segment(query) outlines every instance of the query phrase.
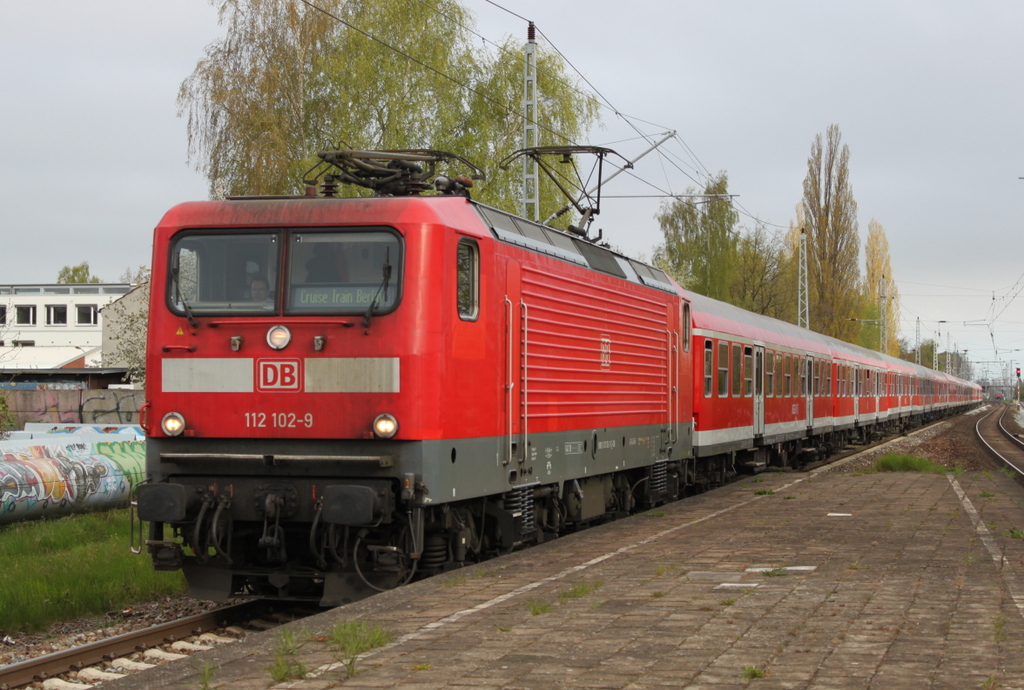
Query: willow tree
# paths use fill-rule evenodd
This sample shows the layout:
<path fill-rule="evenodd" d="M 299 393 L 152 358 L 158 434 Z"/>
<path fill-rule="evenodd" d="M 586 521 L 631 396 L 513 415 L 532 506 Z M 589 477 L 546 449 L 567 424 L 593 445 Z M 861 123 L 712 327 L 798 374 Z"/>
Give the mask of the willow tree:
<path fill-rule="evenodd" d="M 829 125 L 824 141 L 820 134 L 815 137 L 808 160 L 808 170 L 804 182 L 803 205 L 806 216 L 808 281 L 810 323 L 812 330 L 848 341 L 855 340 L 859 330 L 857 322 L 849 320 L 858 317 L 858 308 L 861 297 L 860 283 L 857 208 L 849 178 L 849 147 L 841 142 L 841 134 L 838 125 Z"/>
<path fill-rule="evenodd" d="M 484 167 L 490 179 L 476 197 L 503 201 L 518 197 L 518 176 L 496 176 L 495 162 L 521 145 L 522 51 L 508 45 L 495 57 L 482 52 L 472 41 L 472 16 L 458 0 L 428 0 L 400 3 L 383 0 L 317 0 L 318 11 L 297 0 L 212 0 L 227 31 L 224 38 L 211 44 L 179 92 L 179 113 L 188 117 L 189 158 L 209 178 L 212 194 L 289 194 L 301 190 L 302 173 L 316 162 L 316 151 L 325 148 L 429 148 L 451 150 Z M 545 97 L 540 113 L 542 126 L 569 140 L 578 140 L 596 119 L 596 103 L 569 78 L 561 62 L 543 51 L 538 59 L 538 80 Z"/>
<path fill-rule="evenodd" d="M 663 206 L 656 217 L 661 227 L 664 241 L 654 249 L 654 263 L 670 274 L 686 288 L 719 300 L 731 301 L 738 244 L 737 225 L 738 215 L 728 194 L 728 175 L 723 171 L 706 183 L 702 193 L 696 189 L 688 189 L 684 198 L 678 198 Z"/>
<path fill-rule="evenodd" d="M 890 354 L 899 352 L 898 334 L 899 328 L 899 293 L 892 275 L 888 242 L 885 228 L 873 218 L 869 223 L 868 235 L 865 247 L 866 277 L 865 293 L 867 302 L 875 307 L 878 320 L 885 319 L 887 326 L 887 335 L 884 351 Z M 881 307 L 883 290 L 885 295 L 884 312 Z M 880 345 L 876 338 L 871 347 L 875 348 Z"/>

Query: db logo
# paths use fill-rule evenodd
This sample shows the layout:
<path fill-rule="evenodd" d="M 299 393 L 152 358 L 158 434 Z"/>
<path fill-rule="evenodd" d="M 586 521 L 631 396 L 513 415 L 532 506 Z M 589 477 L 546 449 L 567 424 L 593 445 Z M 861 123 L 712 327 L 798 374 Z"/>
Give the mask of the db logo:
<path fill-rule="evenodd" d="M 300 391 L 301 373 L 300 360 L 295 359 L 283 360 L 271 360 L 263 359 L 257 361 L 257 391 Z"/>

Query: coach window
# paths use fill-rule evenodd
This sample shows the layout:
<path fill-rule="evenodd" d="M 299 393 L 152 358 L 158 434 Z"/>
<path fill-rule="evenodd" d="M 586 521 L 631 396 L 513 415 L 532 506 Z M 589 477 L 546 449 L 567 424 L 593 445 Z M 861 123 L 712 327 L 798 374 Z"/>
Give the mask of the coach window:
<path fill-rule="evenodd" d="M 458 244 L 457 257 L 457 306 L 460 319 L 468 321 L 476 321 L 479 315 L 479 250 L 476 242 L 466 239 L 461 239 Z"/>
<path fill-rule="evenodd" d="M 683 340 L 684 352 L 690 352 L 691 330 L 691 325 L 690 304 L 685 302 L 683 303 Z"/>
<path fill-rule="evenodd" d="M 791 362 L 791 355 L 787 353 L 784 360 L 785 396 L 790 398 L 792 395 L 792 385 Z"/>
<path fill-rule="evenodd" d="M 728 377 L 729 373 L 728 362 L 728 343 L 724 341 L 719 341 L 718 364 L 718 397 L 723 398 L 728 396 Z"/>
<path fill-rule="evenodd" d="M 740 344 L 733 344 L 731 365 L 732 371 L 732 397 L 740 397 L 742 392 L 742 350 Z"/>
<path fill-rule="evenodd" d="M 704 349 L 704 397 L 711 397 L 713 389 L 714 363 L 713 362 L 713 341 L 710 339 L 706 339 Z"/>
<path fill-rule="evenodd" d="M 744 347 L 744 393 L 745 397 L 751 397 L 753 393 L 753 356 L 751 347 Z"/>
<path fill-rule="evenodd" d="M 784 390 L 783 385 L 784 381 L 783 368 L 783 354 L 780 352 L 775 352 L 775 397 L 782 397 Z"/>
<path fill-rule="evenodd" d="M 773 397 L 774 393 L 774 353 L 769 350 L 765 352 L 766 385 L 766 397 Z"/>

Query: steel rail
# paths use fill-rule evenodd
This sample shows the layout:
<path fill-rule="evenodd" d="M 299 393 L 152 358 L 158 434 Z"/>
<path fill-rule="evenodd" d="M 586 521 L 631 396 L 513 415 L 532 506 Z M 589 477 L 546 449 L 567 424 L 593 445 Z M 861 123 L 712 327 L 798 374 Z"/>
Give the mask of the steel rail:
<path fill-rule="evenodd" d="M 0 690 L 9 690 L 37 681 L 41 681 L 73 670 L 77 670 L 165 643 L 200 634 L 232 624 L 266 610 L 268 601 L 249 601 L 149 627 L 16 663 L 0 667 Z"/>
<path fill-rule="evenodd" d="M 988 420 L 1000 410 L 997 408 L 978 420 L 975 426 L 976 436 L 992 456 L 1016 472 L 1018 480 L 1024 480 L 1024 470 L 1013 461 L 1004 455 L 1007 451 L 1013 451 L 1019 453 L 1024 462 L 1024 444 L 1006 429 L 1002 424 L 1002 420 L 1009 408 L 1003 405 L 1003 410 L 996 422 L 1001 434 L 1000 439 L 995 439 L 990 436 L 987 441 L 981 427 L 983 422 Z M 1003 440 L 1002 453 L 993 444 L 1000 445 L 997 440 Z"/>

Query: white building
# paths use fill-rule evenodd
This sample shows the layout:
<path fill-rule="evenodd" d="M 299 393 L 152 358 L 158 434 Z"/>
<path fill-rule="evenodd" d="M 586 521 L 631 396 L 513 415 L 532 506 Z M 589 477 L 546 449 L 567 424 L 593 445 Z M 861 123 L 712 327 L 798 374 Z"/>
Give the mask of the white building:
<path fill-rule="evenodd" d="M 0 285 L 0 369 L 52 369 L 70 367 L 96 366 L 100 364 L 103 335 L 101 309 L 131 290 L 130 284 L 27 284 L 23 285 Z"/>

